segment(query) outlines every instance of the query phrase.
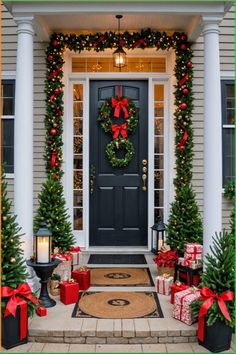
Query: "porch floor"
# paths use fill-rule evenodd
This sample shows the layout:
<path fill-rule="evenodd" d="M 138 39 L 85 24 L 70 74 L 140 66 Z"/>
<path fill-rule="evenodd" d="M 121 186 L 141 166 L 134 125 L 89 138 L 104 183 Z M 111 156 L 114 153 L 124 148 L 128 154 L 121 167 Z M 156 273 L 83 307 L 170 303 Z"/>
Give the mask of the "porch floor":
<path fill-rule="evenodd" d="M 64 306 L 56 296 L 57 306 L 48 309 L 48 313 L 46 317 L 39 317 L 36 315 L 31 319 L 29 319 L 29 343 L 9 350 L 9 352 L 79 352 L 154 352 L 158 353 L 163 352 L 208 352 L 206 349 L 198 345 L 196 337 L 197 325 L 196 323 L 191 326 L 185 324 L 172 318 L 172 306 L 170 303 L 170 297 L 158 294 L 164 318 L 116 319 L 72 318 L 71 315 L 75 304 Z M 139 287 L 99 287 L 99 291 L 155 291 L 155 287 Z M 157 274 L 156 266 L 153 261 L 153 254 L 148 251 L 145 255 L 147 261 L 147 265 L 127 265 L 129 267 L 139 267 L 148 266 L 154 281 Z M 81 258 L 81 264 L 86 265 L 89 257 L 89 253 L 82 253 Z M 126 265 L 96 265 L 92 264 L 88 267 L 125 267 Z M 97 287 L 91 287 L 88 291 L 98 291 Z M 232 348 L 227 352 L 233 352 Z"/>

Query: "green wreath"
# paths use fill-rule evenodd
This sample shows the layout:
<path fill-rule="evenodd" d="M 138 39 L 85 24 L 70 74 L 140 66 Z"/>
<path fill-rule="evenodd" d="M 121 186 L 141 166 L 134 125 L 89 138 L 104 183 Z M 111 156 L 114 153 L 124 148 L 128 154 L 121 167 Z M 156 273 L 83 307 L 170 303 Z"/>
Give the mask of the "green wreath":
<path fill-rule="evenodd" d="M 115 101 L 119 103 L 125 100 L 128 104 L 123 106 L 127 113 L 128 113 L 128 117 L 124 119 L 127 127 L 127 133 L 132 134 L 134 133 L 138 124 L 138 110 L 132 100 L 129 99 L 125 97 L 120 97 L 118 96 L 114 98 L 111 97 L 106 99 L 106 100 L 101 106 L 99 110 L 98 122 L 99 122 L 101 126 L 105 133 L 108 133 L 113 134 L 113 132 L 112 127 L 114 122 L 112 119 L 116 117 L 115 114 L 116 108 L 111 103 Z M 120 108 L 119 111 L 120 111 L 124 109 Z"/>
<path fill-rule="evenodd" d="M 112 166 L 113 167 L 123 167 L 127 166 L 134 156 L 135 155 L 135 151 L 132 143 L 127 139 L 115 139 L 108 143 L 106 149 L 106 154 L 108 159 Z M 125 149 L 126 151 L 124 158 L 122 159 L 117 158 L 116 154 L 116 150 L 118 150 L 119 149 Z"/>

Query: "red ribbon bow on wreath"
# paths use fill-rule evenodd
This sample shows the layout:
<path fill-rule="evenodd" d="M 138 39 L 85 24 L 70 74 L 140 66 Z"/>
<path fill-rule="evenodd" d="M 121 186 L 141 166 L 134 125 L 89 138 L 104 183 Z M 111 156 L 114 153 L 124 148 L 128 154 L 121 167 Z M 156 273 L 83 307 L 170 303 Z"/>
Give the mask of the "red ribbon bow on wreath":
<path fill-rule="evenodd" d="M 15 289 L 9 288 L 11 287 L 5 286 L 1 287 L 1 296 L 4 297 L 10 297 L 10 298 L 7 303 L 6 308 L 4 315 L 4 317 L 6 317 L 10 315 L 16 316 L 16 312 L 18 304 L 20 307 L 20 339 L 24 339 L 26 337 L 27 333 L 27 326 L 26 326 L 28 314 L 27 313 L 27 302 L 18 295 L 20 295 L 24 297 L 32 302 L 37 305 L 39 305 L 39 301 L 31 294 L 31 290 L 28 284 L 29 283 L 24 282 Z"/>
<path fill-rule="evenodd" d="M 199 313 L 198 335 L 199 340 L 202 341 L 204 340 L 204 328 L 205 316 L 208 310 L 213 304 L 215 299 L 217 300 L 219 308 L 226 319 L 231 322 L 231 319 L 226 306 L 225 301 L 233 301 L 234 295 L 235 294 L 231 291 L 226 291 L 221 294 L 214 294 L 212 290 L 205 286 L 201 289 L 201 293 L 200 300 L 203 300 L 204 302 L 201 307 Z"/>
<path fill-rule="evenodd" d="M 120 133 L 123 138 L 127 138 L 127 128 L 126 123 L 124 123 L 121 125 L 113 124 L 112 127 L 112 131 L 114 132 L 113 137 L 113 139 L 119 138 L 118 137 Z"/>

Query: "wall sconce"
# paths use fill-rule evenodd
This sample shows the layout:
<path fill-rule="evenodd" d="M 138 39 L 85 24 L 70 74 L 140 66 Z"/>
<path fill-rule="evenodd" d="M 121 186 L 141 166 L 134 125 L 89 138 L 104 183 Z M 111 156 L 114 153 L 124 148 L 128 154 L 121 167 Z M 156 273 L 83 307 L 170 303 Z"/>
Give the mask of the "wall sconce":
<path fill-rule="evenodd" d="M 126 66 L 126 52 L 125 52 L 120 44 L 120 19 L 124 16 L 120 15 L 116 15 L 116 17 L 118 20 L 118 27 L 119 39 L 119 43 L 118 48 L 114 51 L 113 56 L 113 66 L 119 68 L 120 72 L 122 67 Z"/>

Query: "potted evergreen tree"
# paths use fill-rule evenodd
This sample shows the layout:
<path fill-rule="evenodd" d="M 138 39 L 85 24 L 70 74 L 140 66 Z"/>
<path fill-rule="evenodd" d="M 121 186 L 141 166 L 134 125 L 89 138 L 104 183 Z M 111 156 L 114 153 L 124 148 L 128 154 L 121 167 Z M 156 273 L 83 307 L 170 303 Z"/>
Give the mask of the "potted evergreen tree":
<path fill-rule="evenodd" d="M 234 296 L 234 248 L 232 242 L 232 234 L 225 232 L 214 235 L 213 240 L 213 245 L 210 249 L 211 253 L 206 255 L 206 269 L 203 274 L 201 287 L 201 296 L 196 302 L 191 305 L 192 312 L 195 317 L 198 317 L 198 338 L 199 344 L 213 352 L 221 352 L 229 349 L 231 341 L 233 324 L 234 324 L 234 304 L 233 300 Z"/>
<path fill-rule="evenodd" d="M 27 276 L 23 251 L 21 247 L 22 241 L 21 242 L 20 228 L 16 221 L 16 216 L 12 215 L 11 210 L 11 203 L 7 196 L 7 185 L 4 172 L 2 172 L 2 179 L 1 221 L 2 247 L 1 260 L 2 264 L 1 295 L 2 327 L 2 346 L 7 349 L 9 349 L 28 342 L 28 317 L 33 315 L 35 308 L 38 304 L 38 300 L 34 296 L 26 280 Z"/>

